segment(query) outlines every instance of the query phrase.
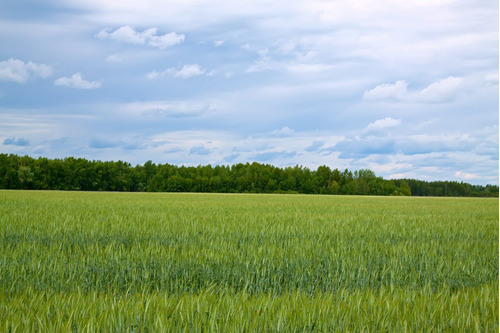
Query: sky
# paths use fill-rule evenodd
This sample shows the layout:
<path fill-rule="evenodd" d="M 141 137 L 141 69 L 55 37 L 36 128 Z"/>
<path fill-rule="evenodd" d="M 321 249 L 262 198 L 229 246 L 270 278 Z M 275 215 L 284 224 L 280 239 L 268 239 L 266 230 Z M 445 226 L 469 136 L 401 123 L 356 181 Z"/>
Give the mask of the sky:
<path fill-rule="evenodd" d="M 3 0 L 0 4 L 0 153 L 52 158 L 79 157 L 91 160 L 121 160 L 136 165 L 149 161 L 179 165 L 231 165 L 239 163 L 256 162 L 282 167 L 300 165 L 314 170 L 323 164 L 341 170 L 369 169 L 386 179 L 411 178 L 429 181 L 438 180 L 462 181 L 474 184 L 499 184 L 499 1 L 445 0 L 289 0 L 285 1 L 243 0 L 236 1 L 206 0 Z"/>

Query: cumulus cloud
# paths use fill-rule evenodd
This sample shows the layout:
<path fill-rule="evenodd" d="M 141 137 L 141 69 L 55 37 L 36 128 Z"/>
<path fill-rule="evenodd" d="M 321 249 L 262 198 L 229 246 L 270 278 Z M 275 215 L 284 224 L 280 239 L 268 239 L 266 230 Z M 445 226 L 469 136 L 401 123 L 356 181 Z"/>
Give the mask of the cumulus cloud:
<path fill-rule="evenodd" d="M 113 55 L 109 55 L 106 59 L 107 62 L 116 62 L 118 63 L 123 61 L 121 57 L 120 56 L 116 54 L 111 54 Z"/>
<path fill-rule="evenodd" d="M 163 76 L 169 72 L 165 71 L 161 73 L 154 70 L 146 75 L 146 78 L 150 80 L 153 80 L 159 77 Z"/>
<path fill-rule="evenodd" d="M 217 40 L 215 41 L 214 42 L 214 46 L 216 47 L 220 47 L 223 43 L 224 45 L 225 40 Z"/>
<path fill-rule="evenodd" d="M 128 26 L 123 26 L 113 31 L 112 31 L 108 28 L 102 30 L 96 34 L 96 37 L 102 39 L 112 39 L 123 42 L 137 44 L 144 44 L 148 38 L 149 39 L 156 33 L 156 29 L 152 28 L 153 29 L 147 29 L 142 32 L 136 32 L 132 27 Z"/>
<path fill-rule="evenodd" d="M 367 168 L 391 156 L 392 162 L 407 165 L 418 159 L 427 160 L 425 166 L 440 165 L 435 156 L 462 151 L 465 161 L 476 164 L 476 169 L 461 166 L 448 172 L 452 177 L 457 171 L 484 176 L 486 167 L 498 172 L 498 135 L 487 140 L 477 139 L 474 145 L 462 138 L 430 136 L 469 132 L 498 122 L 498 17 L 498 5 L 490 2 L 439 7 L 434 4 L 452 0 L 424 0 L 376 2 L 336 1 L 317 0 L 284 2 L 246 1 L 242 2 L 206 1 L 163 2 L 155 0 L 131 1 L 74 0 L 70 17 L 62 17 L 61 22 L 72 20 L 74 29 L 58 29 L 45 23 L 46 12 L 35 15 L 29 24 L 13 16 L 4 27 L 19 34 L 14 47 L 0 61 L 37 51 L 38 58 L 20 58 L 21 70 L 13 69 L 13 59 L 0 64 L 0 82 L 30 82 L 44 73 L 31 60 L 68 68 L 85 62 L 100 67 L 100 75 L 82 71 L 84 79 L 101 81 L 110 94 L 79 94 L 69 101 L 62 96 L 68 89 L 53 89 L 36 110 L 32 102 L 22 100 L 27 93 L 25 85 L 9 83 L 12 87 L 1 87 L 4 96 L 0 110 L 0 144 L 7 138 L 27 138 L 40 144 L 33 133 L 69 135 L 72 142 L 86 139 L 85 144 L 67 144 L 48 152 L 52 155 L 82 154 L 76 147 L 88 148 L 87 141 L 101 132 L 110 119 L 117 122 L 108 132 L 110 137 L 153 136 L 166 131 L 190 131 L 190 136 L 175 132 L 164 136 L 165 141 L 153 141 L 147 150 L 126 154 L 120 145 L 92 158 L 119 158 L 141 163 L 151 158 L 181 164 L 232 161 L 244 163 L 258 158 L 265 160 L 280 152 L 297 152 L 295 156 L 280 155 L 271 162 L 281 165 L 319 165 L 327 163 L 332 167 Z M 95 24 L 92 39 L 105 48 L 88 48 L 88 12 Z M 50 117 L 55 106 L 81 118 L 63 123 L 68 117 Z M 51 76 L 49 83 L 62 76 L 69 77 L 58 82 L 67 85 L 72 75 L 82 69 L 74 68 L 58 76 Z M 209 155 L 188 154 L 192 147 L 211 148 Z M 93 147 L 111 146 L 113 141 L 93 140 Z M 28 128 L 22 117 L 30 117 L 48 115 L 45 121 L 34 117 Z M 1 145 L 8 152 L 28 150 L 12 145 Z M 362 161 L 341 159 L 350 153 L 362 156 Z M 208 88 L 202 84 L 212 72 L 217 69 Z M 125 110 L 119 106 L 127 102 L 142 101 Z M 212 108 L 212 101 L 224 101 L 223 107 Z M 13 121 L 6 121 L 6 112 L 13 112 Z M 223 138 L 213 132 L 228 130 Z M 80 83 L 72 86 L 87 86 L 80 74 Z M 240 29 L 234 29 L 234 22 L 239 22 Z M 121 59 L 127 66 L 116 66 Z M 185 82 L 176 87 L 172 81 Z M 10 45 L 7 36 L 3 44 Z"/>
<path fill-rule="evenodd" d="M 204 75 L 205 74 L 210 76 L 215 73 L 212 71 L 208 72 L 199 65 L 197 64 L 186 64 L 181 69 L 169 68 L 162 72 L 153 71 L 147 74 L 146 77 L 151 80 L 167 75 L 171 75 L 174 77 L 179 77 L 184 79 L 192 77 Z"/>
<path fill-rule="evenodd" d="M 207 71 L 203 69 L 197 64 L 191 64 L 189 65 L 184 65 L 183 68 L 178 71 L 174 71 L 173 74 L 174 77 L 188 78 L 190 77 L 202 75 Z"/>
<path fill-rule="evenodd" d="M 404 98 L 408 93 L 407 89 L 408 83 L 404 81 L 400 80 L 393 84 L 387 83 L 381 84 L 370 90 L 365 92 L 363 95 L 363 100 L 400 100 Z"/>
<path fill-rule="evenodd" d="M 390 117 L 385 117 L 387 118 L 376 120 L 375 122 L 371 123 L 366 127 L 365 131 L 367 132 L 378 131 L 396 127 L 400 126 L 402 123 L 401 119 L 394 119 Z"/>
<path fill-rule="evenodd" d="M 445 101 L 451 99 L 454 95 L 462 87 L 464 79 L 456 77 L 450 76 L 450 77 L 437 82 L 432 83 L 427 87 L 417 93 L 417 99 L 426 102 L 440 102 Z"/>
<path fill-rule="evenodd" d="M 407 82 L 402 80 L 396 81 L 394 84 L 388 83 L 381 84 L 370 90 L 364 92 L 363 99 L 369 101 L 387 101 L 412 102 L 435 103 L 445 102 L 453 98 L 461 89 L 464 85 L 464 79 L 451 76 L 444 79 L 432 83 L 426 87 L 420 90 L 409 90 Z"/>
<path fill-rule="evenodd" d="M 56 80 L 55 80 L 54 84 L 57 86 L 63 86 L 71 88 L 80 89 L 95 89 L 101 87 L 101 83 L 97 81 L 88 81 L 83 79 L 80 73 L 76 73 L 69 77 L 62 77 Z"/>
<path fill-rule="evenodd" d="M 164 49 L 178 44 L 184 41 L 185 37 L 184 35 L 179 35 L 173 32 L 164 35 L 158 36 L 152 36 L 148 43 L 148 45 L 153 47 L 157 47 L 160 49 Z"/>
<path fill-rule="evenodd" d="M 479 176 L 475 174 L 458 171 L 455 174 L 456 177 L 460 179 L 464 179 L 468 181 L 471 180 L 479 178 Z"/>
<path fill-rule="evenodd" d="M 46 78 L 52 74 L 52 67 L 42 64 L 37 64 L 30 61 L 26 63 L 20 60 L 11 58 L 5 61 L 0 61 L 0 80 L 9 81 L 20 83 L 26 82 L 29 78 L 34 77 Z"/>
<path fill-rule="evenodd" d="M 173 32 L 162 35 L 157 35 L 157 28 L 150 28 L 140 32 L 127 25 L 119 28 L 113 31 L 108 28 L 102 30 L 94 36 L 100 39 L 110 39 L 122 42 L 140 45 L 148 45 L 152 47 L 156 47 L 162 50 L 175 45 L 179 44 L 184 41 L 185 37 L 184 35 Z"/>

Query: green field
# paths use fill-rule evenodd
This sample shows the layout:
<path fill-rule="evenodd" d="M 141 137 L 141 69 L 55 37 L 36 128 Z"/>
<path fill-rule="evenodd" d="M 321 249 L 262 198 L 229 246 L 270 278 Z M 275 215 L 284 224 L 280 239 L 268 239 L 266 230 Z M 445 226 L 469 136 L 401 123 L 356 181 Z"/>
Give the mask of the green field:
<path fill-rule="evenodd" d="M 499 324 L 499 200 L 493 199 L 328 196 L 287 195 L 120 193 L 0 191 L 0 332 L 94 332 L 160 332 L 165 331 L 214 332 L 387 332 L 497 332 Z"/>

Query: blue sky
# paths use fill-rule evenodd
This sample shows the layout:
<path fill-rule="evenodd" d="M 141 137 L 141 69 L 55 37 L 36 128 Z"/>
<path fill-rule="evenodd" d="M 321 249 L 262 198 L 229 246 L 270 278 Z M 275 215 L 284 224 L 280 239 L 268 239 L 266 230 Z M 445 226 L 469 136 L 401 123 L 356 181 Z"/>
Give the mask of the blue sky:
<path fill-rule="evenodd" d="M 124 160 L 135 165 L 150 160 L 178 165 L 235 164 L 255 161 L 279 166 L 300 165 L 314 169 L 321 165 L 350 170 L 368 168 L 387 179 L 404 177 L 426 180 L 453 180 L 479 184 L 498 184 L 499 156 L 498 1 L 424 0 L 367 0 L 251 1 L 189 0 L 177 1 L 141 0 L 5 0 L 0 6 L 0 152 L 54 158 L 81 157 L 93 160 Z"/>

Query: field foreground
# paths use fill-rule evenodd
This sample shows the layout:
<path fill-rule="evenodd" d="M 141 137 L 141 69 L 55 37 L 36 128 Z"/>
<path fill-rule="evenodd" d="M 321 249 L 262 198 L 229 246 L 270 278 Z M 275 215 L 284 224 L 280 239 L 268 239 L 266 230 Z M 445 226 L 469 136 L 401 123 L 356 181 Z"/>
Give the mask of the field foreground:
<path fill-rule="evenodd" d="M 52 192 L 20 191 L 0 191 L 0 331 L 84 332 L 89 331 L 143 332 L 172 331 L 268 332 L 450 331 L 497 332 L 499 323 L 498 287 L 499 199 L 371 197 L 282 195 Z"/>

